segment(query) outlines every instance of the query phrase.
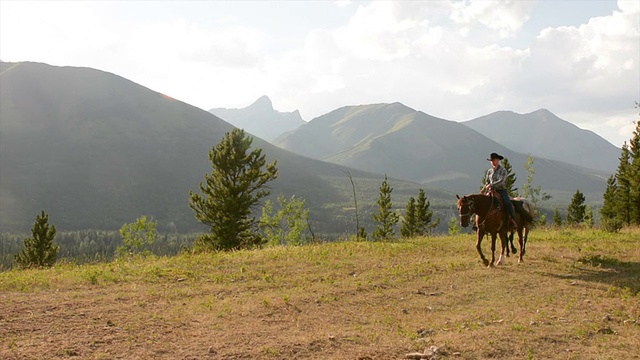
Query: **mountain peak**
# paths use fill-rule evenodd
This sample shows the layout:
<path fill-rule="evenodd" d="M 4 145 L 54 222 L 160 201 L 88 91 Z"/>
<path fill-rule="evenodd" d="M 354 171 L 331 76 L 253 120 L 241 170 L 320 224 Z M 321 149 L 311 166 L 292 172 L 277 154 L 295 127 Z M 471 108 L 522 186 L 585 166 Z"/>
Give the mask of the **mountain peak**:
<path fill-rule="evenodd" d="M 265 110 L 274 111 L 272 102 L 268 96 L 264 95 L 260 97 L 254 102 L 248 108 L 259 110 Z"/>
<path fill-rule="evenodd" d="M 546 120 L 553 119 L 557 119 L 561 120 L 553 113 L 547 109 L 542 108 L 537 110 L 530 113 L 530 114 L 542 119 L 546 121 Z"/>

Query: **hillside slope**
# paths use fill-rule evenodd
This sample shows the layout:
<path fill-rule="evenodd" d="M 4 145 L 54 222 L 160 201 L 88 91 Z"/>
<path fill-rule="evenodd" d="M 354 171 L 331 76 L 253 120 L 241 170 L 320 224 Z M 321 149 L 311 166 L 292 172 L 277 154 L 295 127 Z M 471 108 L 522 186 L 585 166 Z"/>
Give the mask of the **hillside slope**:
<path fill-rule="evenodd" d="M 41 209 L 50 213 L 52 222 L 62 230 L 85 229 L 116 229 L 144 214 L 155 218 L 163 228 L 183 231 L 201 229 L 188 205 L 189 190 L 197 191 L 204 174 L 212 172 L 207 153 L 233 126 L 207 112 L 144 87 L 116 75 L 89 68 L 56 67 L 38 63 L 2 63 L 0 85 L 0 225 L 1 231 L 24 230 L 30 228 Z M 341 203 L 350 203 L 350 185 L 342 167 L 302 157 L 276 147 L 256 137 L 253 146 L 264 149 L 268 161 L 277 160 L 280 177 L 270 184 L 273 194 L 297 195 L 306 199 L 318 230 L 342 232 L 345 221 Z M 361 182 L 379 182 L 382 177 L 351 169 L 352 175 Z M 362 189 L 364 197 L 375 199 L 378 189 Z M 405 183 L 408 188 L 417 193 L 417 184 Z"/>

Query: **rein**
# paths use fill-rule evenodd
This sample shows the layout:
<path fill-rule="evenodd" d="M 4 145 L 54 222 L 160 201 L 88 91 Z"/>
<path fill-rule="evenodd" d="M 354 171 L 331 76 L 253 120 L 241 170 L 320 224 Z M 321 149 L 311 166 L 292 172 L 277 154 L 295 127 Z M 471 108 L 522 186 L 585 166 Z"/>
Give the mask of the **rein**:
<path fill-rule="evenodd" d="M 483 226 L 484 226 L 485 223 L 488 217 L 486 215 L 490 213 L 493 208 L 494 200 L 493 202 L 493 198 L 494 196 L 492 191 L 489 195 L 491 197 L 490 204 L 489 208 L 486 213 L 483 221 L 477 224 L 478 227 Z"/>

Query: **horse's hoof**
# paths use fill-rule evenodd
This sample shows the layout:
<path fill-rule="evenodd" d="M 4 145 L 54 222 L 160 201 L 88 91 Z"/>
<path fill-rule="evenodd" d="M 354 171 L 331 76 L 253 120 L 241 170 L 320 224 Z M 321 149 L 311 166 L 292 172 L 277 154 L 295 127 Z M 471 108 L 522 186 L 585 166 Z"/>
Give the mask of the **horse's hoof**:
<path fill-rule="evenodd" d="M 523 259 L 520 258 L 518 261 L 519 264 L 523 263 Z"/>
<path fill-rule="evenodd" d="M 517 250 L 514 246 L 511 250 L 512 250 L 512 252 L 514 255 L 517 254 Z"/>
<path fill-rule="evenodd" d="M 483 260 L 483 264 L 486 266 L 489 266 L 489 261 L 486 259 L 481 259 Z"/>

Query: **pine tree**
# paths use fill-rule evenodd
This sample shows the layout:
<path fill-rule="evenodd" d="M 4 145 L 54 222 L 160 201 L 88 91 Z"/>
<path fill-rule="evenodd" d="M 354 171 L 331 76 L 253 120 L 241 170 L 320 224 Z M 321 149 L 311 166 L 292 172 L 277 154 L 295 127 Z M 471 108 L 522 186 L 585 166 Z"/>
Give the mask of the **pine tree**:
<path fill-rule="evenodd" d="M 574 195 L 570 204 L 567 211 L 566 221 L 568 225 L 577 225 L 583 223 L 585 219 L 586 209 L 585 200 L 584 194 L 578 189 Z"/>
<path fill-rule="evenodd" d="M 513 198 L 518 196 L 517 188 L 514 188 L 517 178 L 515 172 L 512 173 L 513 170 L 508 158 L 505 157 L 502 161 L 502 166 L 507 172 L 507 177 L 505 187 L 509 196 Z"/>
<path fill-rule="evenodd" d="M 200 188 L 202 195 L 190 191 L 190 199 L 189 204 L 196 214 L 197 219 L 210 227 L 210 234 L 200 237 L 196 246 L 204 249 L 221 250 L 248 248 L 261 244 L 265 241 L 258 233 L 256 227 L 257 221 L 252 215 L 253 208 L 258 205 L 259 201 L 270 193 L 265 187 L 266 183 L 277 178 L 278 174 L 275 161 L 270 164 L 266 164 L 265 156 L 260 149 L 251 150 L 252 138 L 246 136 L 244 130 L 235 128 L 231 133 L 227 133 L 218 145 L 214 146 L 208 154 L 213 168 L 211 174 L 205 174 L 205 181 L 200 183 Z M 265 171 L 261 169 L 266 166 Z"/>
<path fill-rule="evenodd" d="M 404 216 L 402 220 L 402 224 L 400 232 L 402 237 L 409 238 L 416 236 L 418 231 L 417 224 L 418 221 L 416 211 L 416 203 L 414 198 L 410 197 L 406 207 Z"/>
<path fill-rule="evenodd" d="M 559 213 L 558 208 L 555 208 L 553 220 L 554 220 L 554 225 L 558 227 L 561 227 L 562 225 L 562 218 L 560 214 Z"/>
<path fill-rule="evenodd" d="M 637 121 L 635 130 L 632 137 L 629 142 L 630 163 L 627 169 L 627 180 L 629 184 L 629 215 L 630 223 L 636 225 L 640 225 L 640 121 Z"/>
<path fill-rule="evenodd" d="M 430 203 L 427 199 L 426 193 L 423 189 L 419 189 L 419 193 L 417 202 L 416 207 L 417 229 L 416 235 L 423 236 L 431 234 L 432 230 L 439 225 L 440 219 L 438 216 L 434 221 L 433 218 L 433 211 L 430 210 Z"/>
<path fill-rule="evenodd" d="M 623 224 L 630 225 L 631 223 L 631 191 L 629 177 L 630 179 L 630 151 L 626 142 L 622 145 L 621 155 L 619 159 L 619 164 L 616 175 L 618 186 L 616 194 L 616 210 L 619 218 Z"/>
<path fill-rule="evenodd" d="M 358 228 L 357 239 L 358 240 L 367 240 L 368 235 L 364 227 L 363 228 L 362 226 Z"/>
<path fill-rule="evenodd" d="M 584 222 L 585 226 L 589 228 L 593 228 L 595 220 L 594 219 L 594 215 L 593 211 L 591 207 L 587 205 L 585 211 L 584 218 Z"/>
<path fill-rule="evenodd" d="M 58 244 L 54 244 L 54 240 L 56 233 L 55 225 L 49 225 L 49 216 L 42 210 L 41 215 L 36 215 L 36 221 L 32 229 L 32 237 L 24 239 L 24 246 L 22 252 L 15 255 L 14 260 L 20 268 L 45 267 L 50 267 L 54 265 L 56 261 L 59 248 Z"/>
<path fill-rule="evenodd" d="M 392 209 L 391 193 L 393 189 L 389 186 L 387 176 L 386 174 L 380 188 L 380 195 L 378 201 L 379 210 L 377 214 L 373 214 L 373 219 L 376 224 L 376 226 L 372 235 L 373 240 L 387 240 L 395 237 L 394 227 L 399 220 L 398 216 Z"/>
<path fill-rule="evenodd" d="M 622 227 L 622 221 L 618 215 L 617 208 L 617 201 L 616 203 L 618 189 L 616 177 L 612 175 L 609 178 L 607 182 L 607 187 L 603 196 L 604 203 L 600 211 L 602 228 L 606 231 L 615 232 L 619 231 Z"/>

